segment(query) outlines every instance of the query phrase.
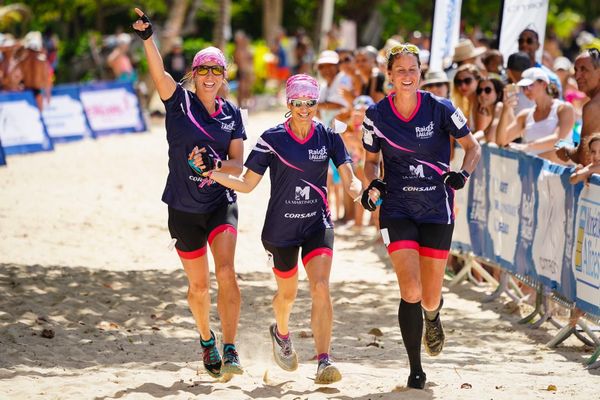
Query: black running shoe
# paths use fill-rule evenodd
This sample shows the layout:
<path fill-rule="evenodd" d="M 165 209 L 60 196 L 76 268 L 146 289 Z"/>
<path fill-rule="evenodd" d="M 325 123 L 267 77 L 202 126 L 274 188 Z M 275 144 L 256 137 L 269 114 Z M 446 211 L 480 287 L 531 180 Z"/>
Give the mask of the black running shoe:
<path fill-rule="evenodd" d="M 441 353 L 444 345 L 445 340 L 445 336 L 442 324 L 439 313 L 435 320 L 431 321 L 424 317 L 425 322 L 424 345 L 426 352 L 431 356 L 436 356 Z"/>
<path fill-rule="evenodd" d="M 217 378 L 221 376 L 222 360 L 216 345 L 216 339 L 214 333 L 211 329 L 212 345 L 208 346 L 204 346 L 201 341 L 201 345 L 203 353 L 203 363 L 206 370 L 211 377 Z"/>
<path fill-rule="evenodd" d="M 407 387 L 417 389 L 424 389 L 426 381 L 426 375 L 425 373 L 421 371 L 422 372 L 412 373 L 410 374 L 407 381 Z"/>
<path fill-rule="evenodd" d="M 234 346 L 227 345 L 223 352 L 223 366 L 221 372 L 225 374 L 229 373 L 239 375 L 243 374 L 243 369 L 240 363 L 239 357 L 237 352 Z"/>

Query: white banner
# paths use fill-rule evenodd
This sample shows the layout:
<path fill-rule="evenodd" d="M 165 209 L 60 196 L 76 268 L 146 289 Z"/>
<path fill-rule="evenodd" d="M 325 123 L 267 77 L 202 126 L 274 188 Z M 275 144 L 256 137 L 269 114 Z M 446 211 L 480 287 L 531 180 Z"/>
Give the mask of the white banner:
<path fill-rule="evenodd" d="M 145 131 L 145 124 L 140 113 L 140 108 L 137 97 L 134 92 L 128 90 L 124 87 L 110 87 L 104 88 L 84 87 L 80 92 L 80 97 L 88 119 L 91 129 L 97 134 L 102 134 L 118 132 Z"/>
<path fill-rule="evenodd" d="M 460 242 L 466 244 L 470 244 L 470 238 L 468 216 L 467 208 L 470 179 L 468 179 L 463 189 L 454 192 L 454 208 L 455 216 L 453 237 L 453 241 Z M 461 147 L 454 147 L 454 155 L 451 164 L 451 169 L 455 171 L 460 171 L 465 152 Z"/>
<path fill-rule="evenodd" d="M 502 11 L 502 23 L 500 31 L 499 46 L 499 50 L 503 54 L 505 63 L 509 56 L 518 51 L 518 38 L 521 32 L 527 28 L 534 30 L 538 33 L 540 46 L 536 54 L 536 60 L 541 63 L 548 10 L 548 0 L 504 0 L 504 7 Z"/>
<path fill-rule="evenodd" d="M 565 247 L 565 228 L 566 224 L 565 203 L 565 191 L 561 182 L 561 176 L 543 169 L 538 178 L 537 186 L 539 199 L 551 199 L 551 201 L 539 201 L 536 220 L 537 224 L 534 235 L 532 250 L 533 261 L 535 269 L 539 276 L 543 276 L 557 282 L 561 281 L 563 258 Z"/>
<path fill-rule="evenodd" d="M 580 195 L 579 204 L 576 217 L 575 244 L 573 247 L 573 270 L 576 282 L 576 287 L 577 297 L 593 305 L 600 304 L 600 186 L 592 185 L 584 188 Z"/>
<path fill-rule="evenodd" d="M 46 133 L 39 110 L 36 105 L 32 92 L 26 90 L 25 92 L 7 93 L 0 96 L 0 139 L 6 154 L 25 153 L 34 151 L 51 150 L 53 149 L 52 143 Z"/>
<path fill-rule="evenodd" d="M 77 89 L 73 88 L 74 93 L 53 94 L 49 105 L 45 107 L 42 114 L 49 136 L 53 139 L 65 140 L 74 139 L 80 139 L 86 137 L 90 137 L 91 133 L 87 123 L 82 104 L 78 97 Z"/>
<path fill-rule="evenodd" d="M 519 215 L 521 194 L 522 190 L 521 181 L 514 178 L 519 176 L 519 163 L 518 159 L 512 159 L 495 154 L 491 154 L 489 170 L 494 172 L 490 173 L 489 190 L 490 207 L 488 217 L 488 231 L 493 243 L 495 255 L 509 263 L 514 264 L 519 224 Z"/>
<path fill-rule="evenodd" d="M 454 48 L 459 41 L 461 8 L 462 0 L 436 0 L 435 3 L 430 54 L 429 67 L 429 71 L 442 71 L 444 68 L 444 62 L 451 62 L 454 52 Z"/>

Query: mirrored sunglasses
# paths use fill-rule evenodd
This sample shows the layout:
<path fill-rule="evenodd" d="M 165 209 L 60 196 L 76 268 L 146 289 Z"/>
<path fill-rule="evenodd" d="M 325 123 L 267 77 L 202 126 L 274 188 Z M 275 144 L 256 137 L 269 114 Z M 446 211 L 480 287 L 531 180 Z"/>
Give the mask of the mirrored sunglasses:
<path fill-rule="evenodd" d="M 305 106 L 309 108 L 316 106 L 317 102 L 318 101 L 314 99 L 304 100 L 295 99 L 291 99 L 287 102 L 290 104 L 294 107 L 300 107 Z"/>
<path fill-rule="evenodd" d="M 388 58 L 393 55 L 396 55 L 402 53 L 409 53 L 417 55 L 419 55 L 419 49 L 416 45 L 410 44 L 401 44 L 403 45 L 398 45 L 391 48 L 388 52 Z"/>

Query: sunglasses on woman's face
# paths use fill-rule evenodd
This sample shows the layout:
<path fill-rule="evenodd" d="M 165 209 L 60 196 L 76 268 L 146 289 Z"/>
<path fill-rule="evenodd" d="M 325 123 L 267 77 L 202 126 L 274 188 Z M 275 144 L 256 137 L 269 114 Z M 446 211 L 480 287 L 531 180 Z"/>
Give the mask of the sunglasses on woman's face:
<path fill-rule="evenodd" d="M 525 43 L 529 45 L 532 45 L 534 43 L 534 39 L 530 37 L 526 38 L 518 38 L 518 42 L 519 44 L 523 44 Z"/>
<path fill-rule="evenodd" d="M 195 70 L 198 75 L 205 76 L 207 75 L 210 70 L 214 76 L 220 76 L 224 74 L 224 67 L 217 65 L 213 66 L 201 65 L 197 67 L 196 66 Z"/>
<path fill-rule="evenodd" d="M 317 100 L 313 99 L 308 100 L 290 99 L 289 102 L 292 106 L 298 108 L 304 106 L 311 108 L 317 105 Z"/>
<path fill-rule="evenodd" d="M 468 85 L 469 85 L 473 82 L 473 78 L 471 77 L 467 77 L 467 78 L 460 80 L 462 79 L 456 79 L 454 80 L 454 84 L 457 86 L 462 86 L 463 84 Z"/>
<path fill-rule="evenodd" d="M 481 88 L 483 87 L 478 87 L 476 90 L 476 94 L 479 95 L 483 94 L 481 93 L 489 94 L 493 91 L 492 87 L 487 86 L 489 87 Z"/>

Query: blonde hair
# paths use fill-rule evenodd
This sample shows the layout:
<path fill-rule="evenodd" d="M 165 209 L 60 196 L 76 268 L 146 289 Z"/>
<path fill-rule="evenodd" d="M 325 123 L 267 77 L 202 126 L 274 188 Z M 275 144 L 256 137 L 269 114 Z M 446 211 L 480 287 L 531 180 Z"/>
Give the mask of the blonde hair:
<path fill-rule="evenodd" d="M 481 72 L 477 66 L 471 63 L 467 63 L 460 66 L 457 70 L 454 76 L 452 83 L 451 99 L 455 106 L 461 110 L 467 119 L 469 119 L 472 106 L 469 98 L 462 95 L 460 93 L 454 82 L 457 76 L 462 72 L 468 72 L 473 76 L 477 83 L 481 80 Z"/>

